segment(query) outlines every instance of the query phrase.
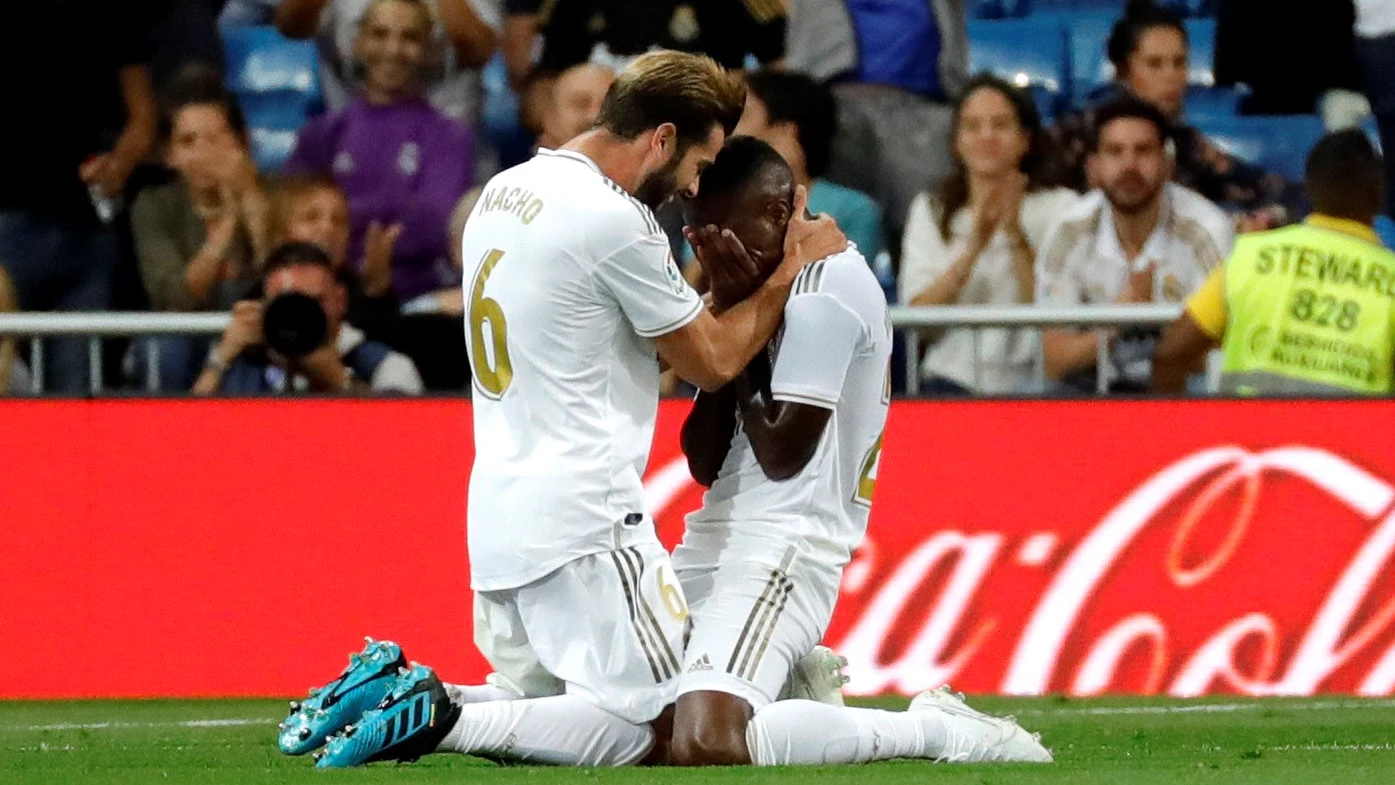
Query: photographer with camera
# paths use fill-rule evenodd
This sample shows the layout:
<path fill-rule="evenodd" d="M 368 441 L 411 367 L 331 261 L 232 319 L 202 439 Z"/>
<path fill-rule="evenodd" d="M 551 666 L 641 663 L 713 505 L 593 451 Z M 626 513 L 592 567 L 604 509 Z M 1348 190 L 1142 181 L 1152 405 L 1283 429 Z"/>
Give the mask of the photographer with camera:
<path fill-rule="evenodd" d="M 291 241 L 272 250 L 264 266 L 263 299 L 237 302 L 232 309 L 232 320 L 192 389 L 195 395 L 257 395 L 295 393 L 363 394 L 378 393 L 421 394 L 422 379 L 410 359 L 379 342 L 366 340 L 361 331 L 344 321 L 348 295 L 328 255 L 316 245 Z"/>

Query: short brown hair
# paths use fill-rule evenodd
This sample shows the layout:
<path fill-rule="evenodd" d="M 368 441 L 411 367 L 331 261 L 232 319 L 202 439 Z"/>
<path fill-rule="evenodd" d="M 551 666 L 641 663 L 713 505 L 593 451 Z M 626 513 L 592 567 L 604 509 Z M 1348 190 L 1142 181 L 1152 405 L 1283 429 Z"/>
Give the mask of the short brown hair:
<path fill-rule="evenodd" d="M 677 51 L 662 50 L 641 55 L 620 74 L 606 95 L 597 120 L 598 126 L 622 138 L 631 139 L 664 123 L 676 125 L 680 145 L 684 146 L 707 139 L 713 125 L 720 125 L 728 136 L 732 133 L 744 109 L 746 87 L 740 75 L 726 70 L 709 57 Z"/>

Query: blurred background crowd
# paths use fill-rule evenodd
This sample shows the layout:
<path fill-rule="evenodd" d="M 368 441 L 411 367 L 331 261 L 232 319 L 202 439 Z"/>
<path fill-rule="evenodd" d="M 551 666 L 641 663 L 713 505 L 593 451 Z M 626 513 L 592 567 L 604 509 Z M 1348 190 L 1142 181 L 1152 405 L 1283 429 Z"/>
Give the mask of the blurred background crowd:
<path fill-rule="evenodd" d="M 103 388 L 201 394 L 465 392 L 468 386 L 458 242 L 481 184 L 492 174 L 588 129 L 618 68 L 654 47 L 697 51 L 747 73 L 750 97 L 738 132 L 761 137 L 787 157 L 817 212 L 829 213 L 864 253 L 892 303 L 915 306 L 1183 302 L 1227 256 L 1237 234 L 1290 224 L 1312 210 L 1303 185 L 1303 158 L 1324 131 L 1356 127 L 1378 142 L 1395 140 L 1395 0 L 1295 0 L 1281 5 L 1265 0 L 359 0 L 67 0 L 16 5 L 0 38 L 0 68 L 11 88 L 0 150 L 0 311 L 231 311 L 232 323 L 220 337 L 155 336 L 103 343 Z M 1098 369 L 1093 335 L 1062 331 L 953 329 L 922 335 L 916 365 L 924 393 L 945 395 L 1061 394 L 1093 389 L 1100 372 L 1117 392 L 1145 391 L 1153 334 L 1114 335 L 1110 369 Z M 89 343 L 83 338 L 47 338 L 38 369 L 27 341 L 0 338 L 0 391 L 61 393 L 89 392 Z M 685 259 L 678 210 L 659 216 Z M 686 275 L 700 287 L 703 273 L 693 262 Z"/>

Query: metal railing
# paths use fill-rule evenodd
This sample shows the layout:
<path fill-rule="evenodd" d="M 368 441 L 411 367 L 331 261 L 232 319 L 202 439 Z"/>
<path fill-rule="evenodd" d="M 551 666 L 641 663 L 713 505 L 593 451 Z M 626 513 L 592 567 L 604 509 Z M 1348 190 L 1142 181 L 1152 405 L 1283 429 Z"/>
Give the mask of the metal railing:
<path fill-rule="evenodd" d="M 992 306 L 894 307 L 889 310 L 893 326 L 905 332 L 907 353 L 906 391 L 914 395 L 920 388 L 919 362 L 920 330 L 975 328 L 974 365 L 979 368 L 978 328 L 1021 328 L 1127 326 L 1162 326 L 1179 316 L 1182 306 L 1165 304 L 1062 307 L 1038 306 Z M 225 313 L 19 313 L 0 315 L 0 337 L 31 338 L 29 356 L 35 394 L 43 392 L 44 339 L 58 337 L 88 337 L 88 357 L 92 393 L 102 392 L 102 342 L 104 338 L 174 335 L 204 336 L 221 334 L 231 318 Z M 155 391 L 159 377 L 159 355 L 153 342 L 146 345 L 146 387 Z M 1102 335 L 1097 344 L 1098 367 L 1104 367 L 1108 358 L 1108 344 Z M 1107 377 L 1098 375 L 1097 392 L 1106 393 Z"/>
<path fill-rule="evenodd" d="M 1063 306 L 998 306 L 894 307 L 890 309 L 893 326 L 904 330 L 906 341 L 906 392 L 915 395 L 920 387 L 920 330 L 973 328 L 973 363 L 976 373 L 981 369 L 979 346 L 980 328 L 1039 328 L 1068 327 L 1085 328 L 1110 326 L 1129 327 L 1166 326 L 1180 315 L 1183 306 L 1170 304 Z M 1099 333 L 1096 343 L 1096 368 L 1105 369 L 1109 358 L 1108 337 Z M 1108 393 L 1108 377 L 1099 371 L 1096 375 L 1096 392 L 1102 395 Z M 1035 362 L 1036 380 L 1040 385 L 1044 371 L 1043 362 Z"/>
<path fill-rule="evenodd" d="M 14 313 L 0 314 L 0 338 L 15 337 L 30 338 L 29 367 L 32 381 L 31 390 L 34 394 L 42 394 L 45 360 L 44 339 L 63 337 L 88 337 L 89 391 L 95 395 L 102 393 L 105 388 L 103 377 L 102 342 L 104 338 L 126 338 L 181 335 L 186 336 L 220 335 L 226 328 L 231 318 L 229 313 Z M 157 346 L 151 342 L 146 344 L 146 387 L 150 392 L 159 388 L 159 355 Z"/>

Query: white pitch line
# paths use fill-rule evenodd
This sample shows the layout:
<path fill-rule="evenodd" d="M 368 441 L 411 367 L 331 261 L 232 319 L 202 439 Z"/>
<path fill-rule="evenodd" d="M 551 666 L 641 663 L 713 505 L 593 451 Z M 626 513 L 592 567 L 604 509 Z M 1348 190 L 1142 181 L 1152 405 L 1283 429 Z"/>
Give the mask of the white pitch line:
<path fill-rule="evenodd" d="M 1345 709 L 1395 708 L 1395 698 L 1373 699 L 1354 699 L 1287 703 L 1225 703 L 1161 706 L 1078 707 L 1065 706 L 1056 708 L 1025 708 L 1015 712 L 1019 716 L 1123 716 L 1224 713 L 1271 709 L 1278 711 L 1311 711 Z M 276 718 L 231 718 L 192 720 L 173 722 L 129 722 L 117 721 L 93 723 L 67 723 L 21 726 L 0 726 L 0 731 L 47 731 L 158 728 L 164 727 L 203 728 L 232 727 L 275 724 Z M 1315 749 L 1326 749 L 1325 745 L 1316 745 Z"/>
<path fill-rule="evenodd" d="M 1258 748 L 1264 751 L 1284 752 L 1299 751 L 1356 751 L 1360 752 L 1383 751 L 1395 751 L 1395 743 L 1365 744 L 1344 744 L 1330 743 L 1324 744 L 1308 743 L 1310 744 L 1265 746 Z"/>
<path fill-rule="evenodd" d="M 1321 701 L 1301 703 L 1224 703 L 1171 706 L 1070 707 L 1066 706 L 1052 709 L 1026 708 L 1016 712 L 1019 716 L 1109 716 L 1225 713 L 1269 709 L 1277 711 L 1310 711 L 1340 709 L 1395 708 L 1395 699 L 1354 699 L 1338 701 Z"/>
<path fill-rule="evenodd" d="M 228 727 L 274 724 L 277 719 L 255 718 L 231 718 L 229 719 L 209 719 L 172 722 L 131 722 L 65 723 L 43 725 L 15 726 L 4 727 L 3 730 L 50 731 L 149 728 L 174 727 L 199 728 Z"/>

